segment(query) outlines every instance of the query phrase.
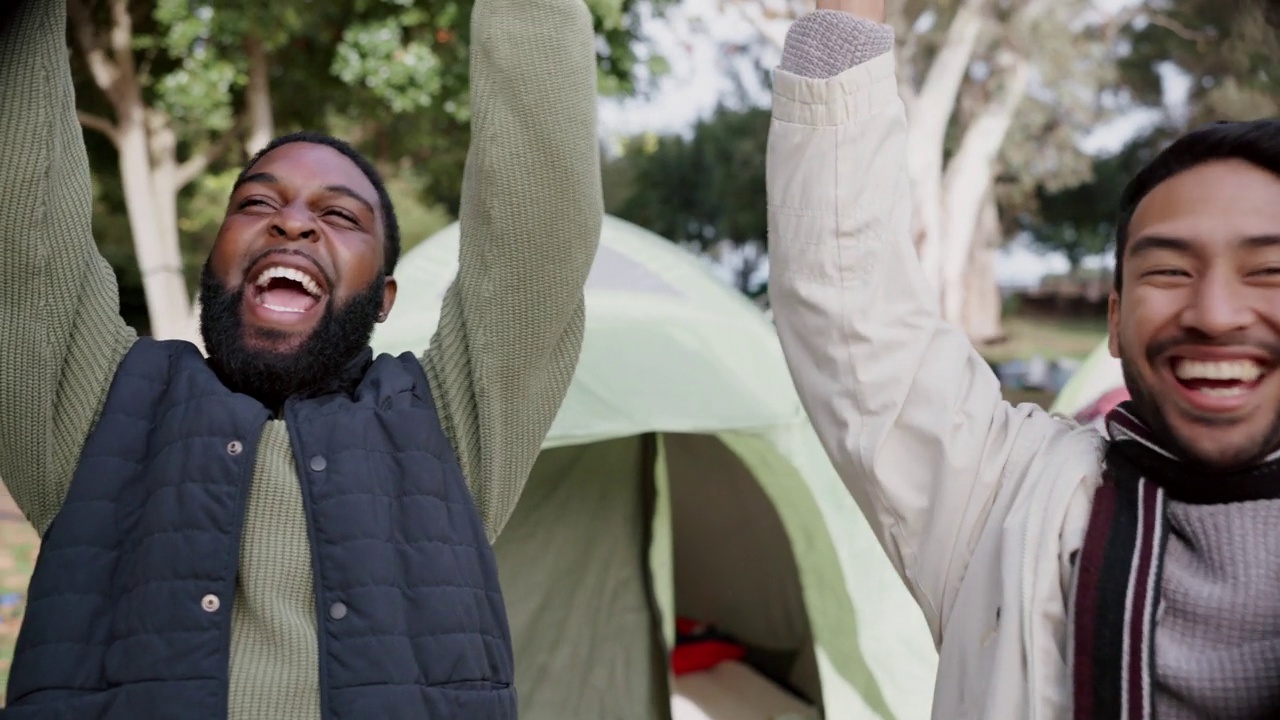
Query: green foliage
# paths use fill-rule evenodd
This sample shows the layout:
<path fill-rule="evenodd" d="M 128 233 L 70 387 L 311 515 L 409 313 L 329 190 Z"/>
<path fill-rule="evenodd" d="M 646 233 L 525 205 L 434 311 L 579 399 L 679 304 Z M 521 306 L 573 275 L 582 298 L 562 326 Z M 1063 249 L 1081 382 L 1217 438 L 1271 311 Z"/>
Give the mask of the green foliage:
<path fill-rule="evenodd" d="M 1190 105 L 1186 123 L 1193 126 L 1217 120 L 1241 120 L 1280 115 L 1280 5 L 1273 0 L 1152 0 L 1150 11 L 1137 17 L 1127 36 L 1133 48 L 1122 65 L 1124 81 L 1139 100 L 1152 105 L 1160 104 L 1162 88 L 1159 66 L 1169 62 L 1191 76 Z"/>
<path fill-rule="evenodd" d="M 1075 266 L 1083 257 L 1109 250 L 1115 235 L 1119 197 L 1128 181 L 1167 143 L 1189 128 L 1217 120 L 1239 120 L 1280 115 L 1280 4 L 1267 0 L 1154 0 L 1138 8 L 1117 44 L 1127 49 L 1108 83 L 1110 92 L 1141 105 L 1162 107 L 1165 97 L 1160 67 L 1170 64 L 1190 76 L 1190 91 L 1184 116 L 1169 116 L 1150 131 L 1136 138 L 1115 156 L 1093 159 L 1089 181 L 1076 185 L 1043 186 L 1017 204 L 1016 226 L 1029 231 L 1043 248 L 1062 251 Z"/>
<path fill-rule="evenodd" d="M 406 247 L 445 225 L 456 214 L 470 131 L 468 84 L 471 0 L 217 0 L 130 0 L 133 57 L 149 112 L 166 119 L 177 141 L 179 158 L 190 156 L 230 133 L 241 134 L 249 80 L 248 47 L 255 43 L 269 54 L 271 104 L 277 133 L 313 129 L 348 139 L 380 165 L 397 208 Z M 124 308 L 134 326 L 146 327 L 140 280 L 136 271 L 114 147 L 101 134 L 85 131 L 95 183 L 95 233 L 103 253 L 117 270 Z M 238 140 L 179 196 L 179 230 L 190 285 L 217 234 L 230 185 L 247 156 Z M 636 15 L 640 0 L 588 0 L 599 36 L 600 84 L 607 93 L 629 93 L 634 89 L 633 76 L 638 67 Z M 82 55 L 72 55 L 79 110 L 114 120 L 111 106 L 94 82 Z M 88 0 L 100 30 L 105 32 L 110 22 L 104 1 Z M 658 10 L 676 0 L 648 0 Z M 646 59 L 650 71 L 662 68 L 658 60 Z"/>
<path fill-rule="evenodd" d="M 1072 187 L 1050 192 L 1042 190 L 1038 198 L 1038 214 L 1021 217 L 1022 229 L 1029 231 L 1037 244 L 1046 249 L 1060 251 L 1066 255 L 1074 272 L 1083 258 L 1105 252 L 1113 247 L 1119 210 L 1119 201 L 1128 182 L 1157 153 L 1162 135 L 1140 137 L 1115 155 L 1094 159 L 1092 166 L 1093 181 Z"/>
<path fill-rule="evenodd" d="M 441 87 L 439 68 L 440 62 L 427 44 L 414 40 L 405 42 L 398 19 L 393 18 L 347 28 L 337 50 L 332 68 L 335 75 L 349 85 L 365 84 L 394 114 L 431 106 Z"/>
<path fill-rule="evenodd" d="M 765 153 L 770 115 L 767 109 L 734 110 L 721 107 L 708 119 L 697 123 L 690 138 L 675 136 L 634 138 L 625 144 L 622 156 L 608 162 L 605 169 L 606 204 L 611 212 L 678 242 L 691 241 L 705 247 L 723 239 L 741 243 L 766 240 Z"/>
<path fill-rule="evenodd" d="M 268 53 L 271 103 L 277 133 L 311 128 L 350 140 L 380 166 L 396 208 L 406 249 L 448 224 L 457 210 L 470 131 L 468 80 L 472 0 L 275 0 L 131 0 L 133 59 L 148 109 L 166 119 L 178 143 L 179 159 L 201 150 L 228 132 L 241 133 L 248 80 L 248 47 L 255 43 Z M 95 237 L 117 276 L 124 319 L 144 333 L 147 328 L 146 307 L 133 250 L 114 146 L 100 133 L 85 131 L 95 187 Z M 194 291 L 199 269 L 216 237 L 232 182 L 247 157 L 238 142 L 178 195 L 178 228 L 189 287 Z M 631 78 L 637 68 L 635 13 L 640 0 L 588 0 L 599 36 L 600 84 L 604 91 L 625 94 L 635 89 Z M 78 109 L 114 120 L 111 106 L 78 53 L 72 55 Z M 105 2 L 89 0 L 101 32 L 110 26 Z M 660 68 L 660 59 L 647 59 L 650 71 Z M 659 9 L 675 0 L 652 0 Z"/>

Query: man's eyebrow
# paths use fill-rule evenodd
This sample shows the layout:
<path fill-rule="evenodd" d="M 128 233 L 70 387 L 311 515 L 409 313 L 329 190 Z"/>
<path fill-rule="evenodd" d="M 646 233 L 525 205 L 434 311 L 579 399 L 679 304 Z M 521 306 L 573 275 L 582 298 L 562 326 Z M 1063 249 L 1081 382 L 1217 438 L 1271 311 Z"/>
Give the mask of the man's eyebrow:
<path fill-rule="evenodd" d="M 1131 244 L 1127 254 L 1133 256 L 1145 252 L 1164 250 L 1184 253 L 1191 252 L 1193 248 L 1193 243 L 1185 239 L 1166 236 L 1153 235 L 1137 238 Z M 1264 234 L 1245 238 L 1239 242 L 1239 246 L 1245 249 L 1256 250 L 1272 248 L 1280 245 L 1280 234 Z"/>
<path fill-rule="evenodd" d="M 262 172 L 258 172 L 241 177 L 238 179 L 232 189 L 232 193 L 246 183 L 278 184 L 278 178 L 270 173 Z"/>
<path fill-rule="evenodd" d="M 365 207 L 370 214 L 376 217 L 377 214 L 372 203 L 360 194 L 348 186 L 342 185 L 331 185 L 324 187 L 325 191 L 343 195 L 359 202 Z"/>
<path fill-rule="evenodd" d="M 1142 253 L 1163 250 L 1186 253 L 1192 249 L 1192 243 L 1187 240 L 1173 237 L 1154 235 L 1148 235 L 1137 238 L 1129 244 L 1128 255 L 1135 256 Z"/>
<path fill-rule="evenodd" d="M 1242 241 L 1242 246 L 1248 249 L 1268 249 L 1276 246 L 1280 246 L 1280 234 L 1266 234 L 1262 235 L 1254 236 L 1249 237 Z"/>
<path fill-rule="evenodd" d="M 377 214 L 371 202 L 349 186 L 338 184 L 323 187 L 325 191 L 342 195 L 355 200 L 362 204 L 372 216 Z M 271 173 L 257 172 L 245 176 L 239 179 L 233 187 L 232 192 L 244 185 L 250 183 L 279 184 L 279 179 Z"/>

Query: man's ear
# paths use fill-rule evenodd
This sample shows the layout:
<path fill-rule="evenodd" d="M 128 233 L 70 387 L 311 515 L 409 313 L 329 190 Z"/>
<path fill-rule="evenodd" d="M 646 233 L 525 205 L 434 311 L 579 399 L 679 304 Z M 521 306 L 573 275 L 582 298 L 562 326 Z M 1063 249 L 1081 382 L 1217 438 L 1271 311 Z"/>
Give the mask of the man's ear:
<path fill-rule="evenodd" d="M 1113 289 L 1110 293 L 1108 303 L 1108 326 L 1109 336 L 1108 341 L 1110 354 L 1116 358 L 1120 358 L 1119 337 L 1120 307 L 1120 297 L 1118 291 Z"/>
<path fill-rule="evenodd" d="M 397 289 L 397 284 L 394 277 L 389 276 L 384 279 L 384 289 L 381 309 L 377 319 L 379 323 L 383 322 L 387 319 L 395 301 Z"/>

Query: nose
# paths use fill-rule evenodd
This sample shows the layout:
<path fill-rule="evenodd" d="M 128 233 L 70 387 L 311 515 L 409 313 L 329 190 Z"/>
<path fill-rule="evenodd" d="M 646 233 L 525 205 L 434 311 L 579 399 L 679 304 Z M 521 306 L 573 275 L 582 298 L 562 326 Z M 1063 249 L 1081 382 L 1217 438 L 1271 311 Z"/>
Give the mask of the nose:
<path fill-rule="evenodd" d="M 1257 317 L 1250 302 L 1248 290 L 1234 273 L 1216 272 L 1207 275 L 1199 282 L 1191 302 L 1184 310 L 1181 317 L 1182 325 L 1210 337 L 1218 337 L 1242 330 L 1250 326 Z"/>
<path fill-rule="evenodd" d="M 309 209 L 299 203 L 291 203 L 281 208 L 276 214 L 271 225 L 270 231 L 274 237 L 290 241 L 315 241 L 320 237 L 316 224 L 316 219 Z"/>

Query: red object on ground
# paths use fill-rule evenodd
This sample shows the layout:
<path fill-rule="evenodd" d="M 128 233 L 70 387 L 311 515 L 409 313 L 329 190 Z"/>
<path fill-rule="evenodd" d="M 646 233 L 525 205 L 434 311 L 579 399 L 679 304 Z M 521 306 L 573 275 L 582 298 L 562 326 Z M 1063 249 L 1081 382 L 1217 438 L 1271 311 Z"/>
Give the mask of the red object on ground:
<path fill-rule="evenodd" d="M 677 635 L 677 643 L 671 657 L 672 671 L 675 676 L 711 669 L 723 661 L 740 660 L 746 655 L 746 648 L 710 627 L 686 618 L 678 618 L 676 623 Z"/>

